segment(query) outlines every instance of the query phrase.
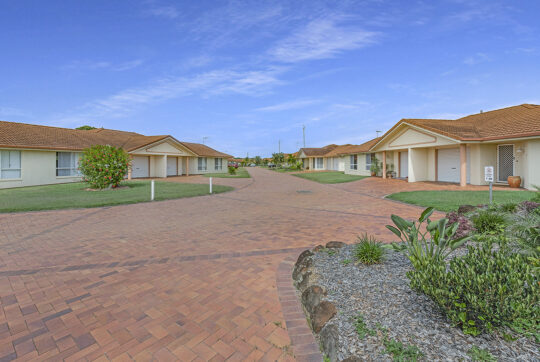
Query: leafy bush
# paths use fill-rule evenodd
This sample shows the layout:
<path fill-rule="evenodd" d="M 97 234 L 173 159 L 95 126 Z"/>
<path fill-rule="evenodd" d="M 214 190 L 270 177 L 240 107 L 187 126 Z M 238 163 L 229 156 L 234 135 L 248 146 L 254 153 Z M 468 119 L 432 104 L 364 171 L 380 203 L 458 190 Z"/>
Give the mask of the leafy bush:
<path fill-rule="evenodd" d="M 536 189 L 536 193 L 534 197 L 533 196 L 532 201 L 540 202 L 540 186 L 534 185 L 535 189 Z"/>
<path fill-rule="evenodd" d="M 540 207 L 540 203 L 532 201 L 524 201 L 518 204 L 518 209 L 523 211 L 527 213 L 529 213 L 533 211 L 538 209 Z"/>
<path fill-rule="evenodd" d="M 228 173 L 231 175 L 236 175 L 237 171 L 237 168 L 234 166 L 228 166 Z"/>
<path fill-rule="evenodd" d="M 433 260 L 425 259 L 417 261 L 414 265 L 414 270 L 407 273 L 412 288 L 429 296 L 442 310 L 453 323 L 460 325 L 465 333 L 476 335 L 484 331 L 491 331 L 493 327 L 504 325 L 523 331 L 537 333 L 539 327 L 540 313 L 538 307 L 540 292 L 539 271 L 526 262 L 525 257 L 519 254 L 508 253 L 504 243 L 493 249 L 495 235 L 483 235 L 483 243 L 468 246 L 468 253 L 461 257 L 452 258 L 448 266 L 444 260 Z"/>
<path fill-rule="evenodd" d="M 515 203 L 507 203 L 499 205 L 499 210 L 503 212 L 510 213 L 514 213 L 517 209 L 517 204 Z"/>
<path fill-rule="evenodd" d="M 491 211 L 480 211 L 478 214 L 474 215 L 471 219 L 476 230 L 480 233 L 497 232 L 504 228 L 506 224 L 506 219 L 504 215 Z"/>
<path fill-rule="evenodd" d="M 381 243 L 371 236 L 368 236 L 367 233 L 363 235 L 358 237 L 359 242 L 356 246 L 354 251 L 356 260 L 364 264 L 369 265 L 379 263 L 383 260 L 384 253 L 384 249 Z"/>
<path fill-rule="evenodd" d="M 396 235 L 404 242 L 405 248 L 408 252 L 411 263 L 416 268 L 416 263 L 425 260 L 444 260 L 448 254 L 466 242 L 468 238 L 467 236 L 460 237 L 456 237 L 456 235 L 459 224 L 448 225 L 448 219 L 444 218 L 437 221 L 431 221 L 429 218 L 434 211 L 434 207 L 428 207 L 421 215 L 417 222 L 410 222 L 396 215 L 390 215 L 395 226 L 387 225 L 386 227 Z M 402 250 L 402 246 L 393 244 L 396 250 Z"/>
<path fill-rule="evenodd" d="M 451 212 L 445 215 L 448 220 L 448 225 L 451 226 L 457 223 L 458 225 L 455 235 L 456 238 L 460 238 L 469 235 L 475 230 L 473 225 L 469 219 L 463 215 L 461 215 L 456 212 Z"/>
<path fill-rule="evenodd" d="M 490 352 L 484 349 L 482 349 L 476 346 L 472 346 L 470 350 L 467 353 L 471 358 L 474 362 L 475 361 L 496 362 L 498 360 L 496 358 L 492 356 Z"/>
<path fill-rule="evenodd" d="M 381 164 L 379 160 L 374 156 L 372 156 L 371 161 L 370 172 L 376 174 L 378 174 L 381 168 Z"/>
<path fill-rule="evenodd" d="M 533 212 L 522 214 L 516 214 L 513 219 L 507 230 L 508 237 L 512 239 L 523 254 L 531 256 L 540 256 L 540 213 Z"/>
<path fill-rule="evenodd" d="M 130 166 L 130 157 L 126 151 L 121 148 L 107 145 L 95 145 L 84 150 L 82 157 L 79 162 L 79 168 L 83 175 L 83 181 L 87 182 L 94 188 L 103 189 L 109 187 L 117 187 L 124 178 Z"/>

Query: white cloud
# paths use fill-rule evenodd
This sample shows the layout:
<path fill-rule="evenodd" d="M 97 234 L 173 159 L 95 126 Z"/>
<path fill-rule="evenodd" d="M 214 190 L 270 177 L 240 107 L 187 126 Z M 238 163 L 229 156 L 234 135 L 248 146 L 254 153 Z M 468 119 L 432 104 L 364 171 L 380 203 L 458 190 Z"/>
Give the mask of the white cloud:
<path fill-rule="evenodd" d="M 467 57 L 463 62 L 465 64 L 470 65 L 474 65 L 485 62 L 491 61 L 491 59 L 488 55 L 484 53 L 479 52 L 475 54 L 475 55 Z"/>
<path fill-rule="evenodd" d="M 295 109 L 303 108 L 320 102 L 319 100 L 307 99 L 303 100 L 297 100 L 286 102 L 281 103 L 269 106 L 258 108 L 257 107 L 256 111 L 268 112 L 272 112 L 288 110 Z"/>
<path fill-rule="evenodd" d="M 374 43 L 377 33 L 368 31 L 355 27 L 339 26 L 336 20 L 326 19 L 318 19 L 310 22 L 301 30 L 289 37 L 279 42 L 269 52 L 274 59 L 282 62 L 293 63 L 307 60 L 332 58 L 347 50 L 357 49 Z"/>
<path fill-rule="evenodd" d="M 92 101 L 87 103 L 74 112 L 56 117 L 57 121 L 62 124 L 71 124 L 90 119 L 101 118 L 120 118 L 129 115 L 134 111 L 142 107 L 172 99 L 193 95 L 205 97 L 228 94 L 241 94 L 255 96 L 267 93 L 272 87 L 282 83 L 276 76 L 284 70 L 277 68 L 252 71 L 216 70 L 199 74 L 192 77 L 170 77 L 157 80 L 144 87 L 133 88 L 124 90 L 105 98 Z"/>
<path fill-rule="evenodd" d="M 171 6 L 164 6 L 160 7 L 155 7 L 147 11 L 151 14 L 158 17 L 168 18 L 169 19 L 173 19 L 177 18 L 180 14 L 178 10 L 175 7 Z"/>
<path fill-rule="evenodd" d="M 90 70 L 99 70 L 120 71 L 124 71 L 133 69 L 143 64 L 145 62 L 141 59 L 137 59 L 133 60 L 120 63 L 115 63 L 108 61 L 102 61 L 82 60 L 74 61 L 64 66 L 64 69 Z"/>

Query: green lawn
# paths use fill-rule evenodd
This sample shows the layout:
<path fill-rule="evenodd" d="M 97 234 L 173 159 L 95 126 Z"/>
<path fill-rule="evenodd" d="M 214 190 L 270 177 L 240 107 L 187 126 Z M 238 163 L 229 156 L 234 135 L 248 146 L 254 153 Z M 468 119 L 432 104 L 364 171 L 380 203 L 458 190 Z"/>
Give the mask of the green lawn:
<path fill-rule="evenodd" d="M 269 169 L 271 170 L 282 173 L 294 172 L 298 172 L 302 171 L 297 169 L 283 168 L 273 168 Z"/>
<path fill-rule="evenodd" d="M 302 173 L 292 175 L 321 183 L 329 184 L 342 183 L 360 180 L 367 177 L 367 176 L 348 175 L 343 172 L 335 171 L 330 171 L 326 172 Z"/>
<path fill-rule="evenodd" d="M 98 191 L 85 191 L 88 185 L 84 183 L 73 183 L 53 185 L 28 187 L 0 190 L 0 212 L 13 212 L 71 208 L 83 208 L 127 204 L 150 201 L 150 180 L 130 181 L 121 183 L 130 187 L 125 189 Z M 163 182 L 155 181 L 155 200 L 163 200 L 204 195 L 208 194 L 209 186 L 204 184 L 189 184 L 170 182 Z M 213 185 L 213 193 L 219 193 L 229 191 L 234 188 L 226 186 Z"/>
<path fill-rule="evenodd" d="M 461 205 L 477 205 L 489 203 L 489 191 L 413 191 L 411 192 L 403 192 L 391 194 L 387 198 L 425 207 L 433 207 L 438 210 L 446 212 L 455 211 Z M 507 203 L 517 203 L 525 200 L 529 200 L 534 197 L 535 192 L 529 191 L 493 191 L 493 199 L 494 203 L 502 204 Z"/>
<path fill-rule="evenodd" d="M 242 167 L 239 167 L 235 175 L 231 175 L 227 172 L 221 173 L 209 173 L 203 175 L 206 177 L 227 178 L 250 178 L 250 176 L 246 169 Z"/>

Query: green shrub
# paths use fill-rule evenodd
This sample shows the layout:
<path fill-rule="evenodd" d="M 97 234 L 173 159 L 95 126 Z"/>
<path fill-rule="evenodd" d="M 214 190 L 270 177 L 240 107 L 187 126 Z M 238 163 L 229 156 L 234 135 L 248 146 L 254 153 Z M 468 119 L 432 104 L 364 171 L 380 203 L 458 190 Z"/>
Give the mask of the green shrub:
<path fill-rule="evenodd" d="M 517 204 L 515 203 L 507 203 L 499 205 L 499 210 L 503 212 L 510 213 L 514 213 L 517 209 Z"/>
<path fill-rule="evenodd" d="M 497 236 L 485 235 L 481 243 L 468 247 L 468 252 L 465 256 L 453 258 L 447 266 L 444 260 L 426 259 L 417 261 L 412 271 L 407 273 L 412 288 L 429 296 L 441 309 L 454 324 L 460 325 L 465 333 L 476 335 L 484 331 L 491 331 L 493 327 L 504 325 L 512 327 L 516 330 L 534 334 L 538 332 L 540 317 L 538 306 L 540 293 L 539 278 L 539 270 L 532 267 L 521 254 L 509 253 L 503 242 L 498 248 L 492 248 Z"/>
<path fill-rule="evenodd" d="M 368 236 L 367 233 L 363 235 L 358 237 L 359 242 L 356 246 L 354 251 L 356 260 L 364 264 L 369 265 L 379 263 L 383 260 L 384 253 L 384 249 L 381 243 L 371 236 Z"/>
<path fill-rule="evenodd" d="M 236 167 L 232 166 L 228 166 L 228 173 L 231 175 L 236 175 L 237 172 Z"/>
<path fill-rule="evenodd" d="M 92 188 L 104 189 L 110 186 L 116 188 L 126 175 L 130 166 L 130 157 L 126 151 L 121 148 L 107 145 L 95 145 L 85 149 L 79 163 L 79 168 L 83 175 L 83 181 L 88 182 Z"/>
<path fill-rule="evenodd" d="M 475 228 L 479 233 L 498 232 L 505 227 L 506 223 L 506 219 L 504 215 L 495 212 L 489 211 L 481 211 L 476 215 L 471 218 L 471 220 Z"/>
<path fill-rule="evenodd" d="M 467 353 L 471 358 L 474 362 L 475 361 L 496 362 L 498 360 L 496 358 L 492 356 L 490 352 L 484 349 L 482 349 L 476 346 L 472 346 L 470 350 Z"/>

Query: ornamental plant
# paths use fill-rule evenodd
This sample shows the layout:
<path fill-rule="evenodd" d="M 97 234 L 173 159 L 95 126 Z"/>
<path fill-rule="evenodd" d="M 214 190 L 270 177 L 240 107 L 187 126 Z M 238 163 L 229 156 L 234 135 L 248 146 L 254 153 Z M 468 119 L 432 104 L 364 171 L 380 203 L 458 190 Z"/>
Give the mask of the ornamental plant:
<path fill-rule="evenodd" d="M 95 145 L 85 149 L 79 163 L 79 168 L 83 176 L 83 181 L 88 182 L 92 188 L 103 189 L 109 187 L 116 188 L 124 178 L 127 173 L 130 166 L 130 155 L 123 149 L 108 145 Z"/>
<path fill-rule="evenodd" d="M 354 254 L 357 261 L 367 265 L 375 264 L 383 262 L 384 250 L 380 242 L 378 242 L 374 237 L 368 236 L 366 232 L 363 236 L 358 236 L 358 243 L 355 247 Z"/>

